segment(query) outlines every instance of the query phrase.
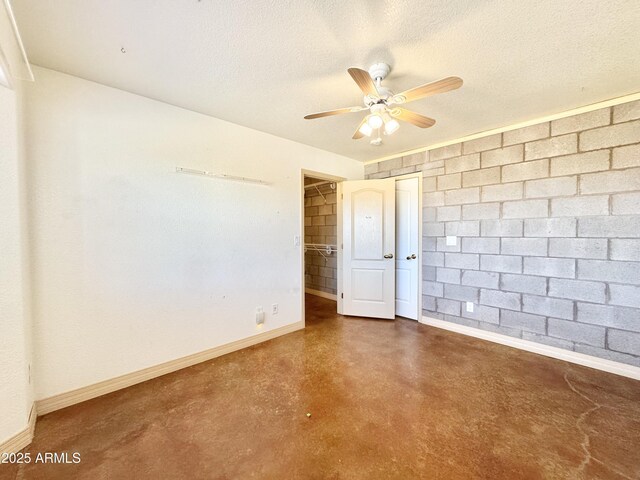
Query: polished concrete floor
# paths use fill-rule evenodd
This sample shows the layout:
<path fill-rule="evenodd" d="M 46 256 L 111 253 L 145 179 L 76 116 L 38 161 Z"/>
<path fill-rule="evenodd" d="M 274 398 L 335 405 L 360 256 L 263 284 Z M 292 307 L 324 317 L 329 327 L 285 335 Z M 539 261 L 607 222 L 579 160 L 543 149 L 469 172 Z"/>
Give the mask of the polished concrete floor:
<path fill-rule="evenodd" d="M 407 320 L 385 321 L 337 316 L 334 303 L 311 295 L 307 299 L 307 329 L 41 417 L 29 452 L 81 452 L 82 462 L 76 465 L 48 465 L 0 466 L 0 477 L 24 479 L 499 479 L 640 479 L 640 382 L 429 327 Z"/>

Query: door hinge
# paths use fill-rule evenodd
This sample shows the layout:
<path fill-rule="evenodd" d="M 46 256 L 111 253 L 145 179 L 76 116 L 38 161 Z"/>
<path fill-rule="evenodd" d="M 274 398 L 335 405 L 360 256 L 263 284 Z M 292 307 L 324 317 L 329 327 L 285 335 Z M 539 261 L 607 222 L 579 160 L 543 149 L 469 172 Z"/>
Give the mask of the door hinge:
<path fill-rule="evenodd" d="M 341 294 L 341 298 L 343 299 L 344 298 L 344 294 L 342 292 Z"/>
<path fill-rule="evenodd" d="M 343 193 L 342 195 L 341 193 L 341 199 L 345 198 L 344 197 Z"/>

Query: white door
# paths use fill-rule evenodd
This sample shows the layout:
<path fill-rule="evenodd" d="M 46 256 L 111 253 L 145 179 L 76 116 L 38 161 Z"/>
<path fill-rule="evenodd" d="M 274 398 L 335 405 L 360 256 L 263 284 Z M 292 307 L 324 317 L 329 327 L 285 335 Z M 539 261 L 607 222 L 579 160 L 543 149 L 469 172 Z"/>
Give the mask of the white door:
<path fill-rule="evenodd" d="M 342 196 L 343 282 L 343 304 L 342 313 L 349 315 L 391 319 L 395 318 L 395 179 L 348 181 L 342 183 Z"/>
<path fill-rule="evenodd" d="M 419 255 L 420 251 L 419 224 L 420 220 L 419 203 L 419 179 L 414 177 L 396 181 L 396 257 L 395 266 L 396 270 L 395 277 L 396 284 L 395 303 L 396 315 L 416 320 L 419 318 L 419 306 L 418 291 L 420 260 Z"/>

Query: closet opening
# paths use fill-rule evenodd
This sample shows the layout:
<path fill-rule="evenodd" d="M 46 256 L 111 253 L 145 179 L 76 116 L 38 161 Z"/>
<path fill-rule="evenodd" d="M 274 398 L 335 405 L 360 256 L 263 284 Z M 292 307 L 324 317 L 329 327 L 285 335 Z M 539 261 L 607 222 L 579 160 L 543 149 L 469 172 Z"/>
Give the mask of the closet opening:
<path fill-rule="evenodd" d="M 305 320 L 310 320 L 313 315 L 313 310 L 321 309 L 331 309 L 332 313 L 337 312 L 337 273 L 338 253 L 337 220 L 338 200 L 337 196 L 338 184 L 342 179 L 332 176 L 309 172 L 303 172 L 303 229 L 302 242 L 304 291 L 303 300 Z"/>

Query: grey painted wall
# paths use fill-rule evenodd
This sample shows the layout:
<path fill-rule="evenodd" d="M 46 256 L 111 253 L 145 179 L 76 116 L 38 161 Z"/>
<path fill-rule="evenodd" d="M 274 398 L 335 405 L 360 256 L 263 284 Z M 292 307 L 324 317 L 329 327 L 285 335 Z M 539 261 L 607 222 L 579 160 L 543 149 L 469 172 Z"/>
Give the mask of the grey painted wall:
<path fill-rule="evenodd" d="M 431 150 L 366 166 L 366 178 L 381 178 L 406 173 L 406 169 L 422 169 L 424 179 L 423 295 L 424 315 L 604 358 L 640 366 L 640 102 L 636 101 Z M 445 235 L 458 237 L 456 246 L 446 246 Z M 474 313 L 465 311 L 466 301 L 475 303 Z"/>

